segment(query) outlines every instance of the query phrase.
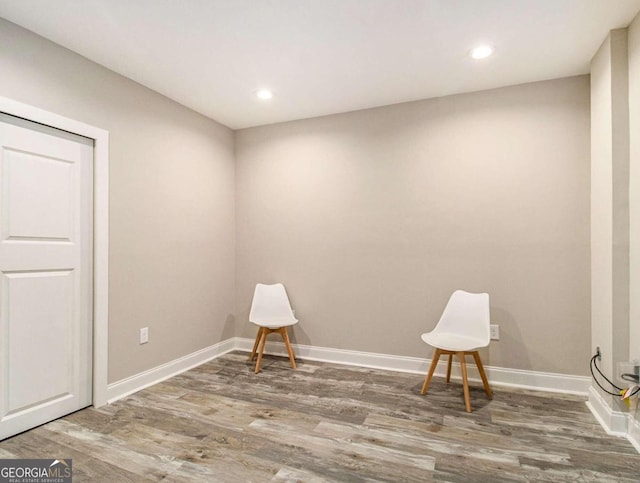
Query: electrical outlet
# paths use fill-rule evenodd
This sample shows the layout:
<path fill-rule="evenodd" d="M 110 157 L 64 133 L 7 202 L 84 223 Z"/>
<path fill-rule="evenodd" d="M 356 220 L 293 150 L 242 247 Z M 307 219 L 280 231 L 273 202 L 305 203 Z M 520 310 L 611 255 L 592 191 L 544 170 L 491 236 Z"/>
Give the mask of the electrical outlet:
<path fill-rule="evenodd" d="M 140 329 L 139 339 L 139 343 L 142 344 L 148 343 L 149 339 L 149 327 L 145 327 Z"/>
<path fill-rule="evenodd" d="M 601 360 L 601 353 L 600 348 L 598 345 L 596 348 L 596 355 L 598 360 Z"/>
<path fill-rule="evenodd" d="M 499 331 L 499 325 L 495 324 L 491 324 L 490 327 L 490 336 L 491 340 L 499 340 L 500 336 Z"/>

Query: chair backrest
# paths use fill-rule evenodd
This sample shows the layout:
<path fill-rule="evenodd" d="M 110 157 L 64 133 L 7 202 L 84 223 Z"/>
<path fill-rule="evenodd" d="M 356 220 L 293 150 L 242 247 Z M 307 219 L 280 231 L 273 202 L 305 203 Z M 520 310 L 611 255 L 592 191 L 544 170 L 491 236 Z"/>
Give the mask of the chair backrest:
<path fill-rule="evenodd" d="M 486 292 L 477 294 L 466 292 L 462 290 L 456 290 L 451 296 L 437 325 L 435 330 L 450 333 L 455 333 L 463 335 L 467 337 L 476 339 L 486 346 L 490 341 L 490 305 L 489 296 Z"/>
<path fill-rule="evenodd" d="M 254 323 L 259 323 L 265 321 L 269 321 L 280 320 L 284 322 L 292 322 L 296 321 L 287 296 L 284 286 L 280 283 L 268 285 L 258 283 L 255 288 L 252 304 L 249 316 L 249 320 Z"/>

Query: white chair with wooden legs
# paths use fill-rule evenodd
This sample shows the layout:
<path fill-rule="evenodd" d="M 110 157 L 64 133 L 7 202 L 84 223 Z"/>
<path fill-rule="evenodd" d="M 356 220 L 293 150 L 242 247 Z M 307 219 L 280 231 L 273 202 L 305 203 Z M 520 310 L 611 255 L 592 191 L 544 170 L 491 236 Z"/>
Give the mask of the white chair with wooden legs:
<path fill-rule="evenodd" d="M 288 354 L 292 368 L 296 369 L 295 357 L 286 328 L 295 325 L 298 321 L 294 316 L 284 286 L 280 283 L 271 285 L 257 284 L 255 290 L 249 317 L 249 321 L 259 326 L 259 328 L 249 360 L 253 361 L 258 350 L 258 357 L 255 368 L 255 374 L 259 372 L 264 350 L 267 335 L 271 333 L 279 333 L 283 338 Z"/>
<path fill-rule="evenodd" d="M 490 341 L 490 310 L 489 295 L 485 293 L 475 294 L 457 290 L 451 296 L 438 323 L 434 330 L 421 336 L 423 341 L 435 348 L 433 359 L 420 394 L 425 395 L 441 355 L 449 355 L 446 382 L 450 381 L 452 361 L 454 355 L 458 357 L 461 367 L 466 412 L 471 412 L 469 389 L 465 356 L 472 355 L 482 379 L 485 391 L 491 400 L 492 394 L 479 354 L 478 349 L 488 346 Z"/>

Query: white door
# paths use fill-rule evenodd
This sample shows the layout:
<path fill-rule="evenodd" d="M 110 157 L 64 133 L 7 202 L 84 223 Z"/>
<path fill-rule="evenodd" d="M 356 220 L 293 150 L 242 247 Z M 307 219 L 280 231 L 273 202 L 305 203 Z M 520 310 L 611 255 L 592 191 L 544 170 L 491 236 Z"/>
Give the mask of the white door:
<path fill-rule="evenodd" d="M 92 401 L 92 186 L 93 145 L 91 140 L 0 113 L 0 440 L 89 405 Z"/>

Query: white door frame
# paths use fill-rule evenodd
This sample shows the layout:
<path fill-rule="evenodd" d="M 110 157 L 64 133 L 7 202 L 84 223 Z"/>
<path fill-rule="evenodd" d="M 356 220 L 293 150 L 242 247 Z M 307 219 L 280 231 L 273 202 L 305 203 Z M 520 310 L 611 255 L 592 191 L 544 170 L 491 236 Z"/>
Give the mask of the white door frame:
<path fill-rule="evenodd" d="M 93 219 L 94 240 L 93 255 L 93 406 L 98 407 L 107 404 L 108 364 L 108 309 L 109 201 L 109 132 L 47 111 L 0 96 L 0 112 L 83 136 L 94 140 Z"/>

